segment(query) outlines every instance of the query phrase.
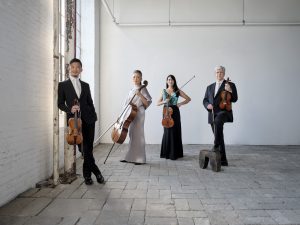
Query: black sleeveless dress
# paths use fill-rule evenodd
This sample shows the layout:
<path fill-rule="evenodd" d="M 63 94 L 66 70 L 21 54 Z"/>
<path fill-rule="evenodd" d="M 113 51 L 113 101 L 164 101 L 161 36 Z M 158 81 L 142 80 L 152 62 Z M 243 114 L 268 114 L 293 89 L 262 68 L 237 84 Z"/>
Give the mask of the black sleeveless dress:
<path fill-rule="evenodd" d="M 182 142 L 181 125 L 180 112 L 178 107 L 177 106 L 178 97 L 177 97 L 176 94 L 172 95 L 169 102 L 169 107 L 173 108 L 173 112 L 172 117 L 174 121 L 174 126 L 170 128 L 165 128 L 164 126 L 164 132 L 162 140 L 160 157 L 163 158 L 174 160 L 183 157 L 183 149 Z M 165 101 L 165 99 L 167 95 L 165 88 L 163 91 L 163 98 Z"/>

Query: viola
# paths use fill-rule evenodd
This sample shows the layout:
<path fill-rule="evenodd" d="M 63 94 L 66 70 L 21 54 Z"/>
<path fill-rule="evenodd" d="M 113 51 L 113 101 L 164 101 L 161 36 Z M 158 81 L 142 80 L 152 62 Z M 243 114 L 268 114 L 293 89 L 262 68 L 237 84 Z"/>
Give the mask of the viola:
<path fill-rule="evenodd" d="M 225 90 L 220 93 L 220 97 L 221 99 L 219 104 L 219 108 L 223 110 L 226 109 L 224 110 L 230 111 L 232 110 L 231 99 L 231 93 Z M 226 81 L 226 84 L 230 85 L 229 84 L 229 76 Z"/>
<path fill-rule="evenodd" d="M 83 140 L 82 131 L 82 122 L 80 118 L 79 119 L 78 114 L 77 110 L 74 114 L 74 118 L 70 118 L 68 121 L 68 132 L 66 135 L 66 139 L 68 144 L 71 145 L 77 145 L 81 144 Z M 74 100 L 74 105 L 79 105 L 79 103 L 77 99 Z"/>
<path fill-rule="evenodd" d="M 174 121 L 172 117 L 173 111 L 173 110 L 169 105 L 169 100 L 166 105 L 166 106 L 163 107 L 163 116 L 162 123 L 163 127 L 168 128 L 170 128 L 174 126 Z M 168 93 L 167 99 L 171 100 L 170 99 L 171 96 Z"/>
<path fill-rule="evenodd" d="M 133 100 L 136 95 L 135 93 L 134 95 L 129 102 L 125 108 L 122 113 L 119 117 L 117 121 L 114 125 L 111 135 L 111 137 L 114 143 L 118 143 L 121 144 L 125 141 L 128 131 L 128 129 L 131 123 L 135 118 L 137 114 L 138 109 L 136 105 L 132 103 Z M 148 81 L 147 83 L 146 79 L 138 90 L 140 91 L 148 85 Z"/>

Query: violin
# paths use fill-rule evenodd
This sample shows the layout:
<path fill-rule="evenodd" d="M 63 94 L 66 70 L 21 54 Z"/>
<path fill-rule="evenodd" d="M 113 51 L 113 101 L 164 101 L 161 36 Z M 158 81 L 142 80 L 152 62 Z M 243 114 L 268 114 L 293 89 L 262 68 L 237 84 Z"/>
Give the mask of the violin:
<path fill-rule="evenodd" d="M 223 91 L 222 91 L 220 95 L 221 99 L 219 104 L 219 108 L 223 110 L 226 109 L 224 110 L 230 111 L 232 110 L 231 99 L 231 93 L 225 90 Z M 226 84 L 230 85 L 229 84 L 229 76 L 226 81 Z"/>
<path fill-rule="evenodd" d="M 174 126 L 174 121 L 172 117 L 173 111 L 173 109 L 169 106 L 169 102 L 167 102 L 167 105 L 163 107 L 163 116 L 162 123 L 163 127 L 168 128 L 170 128 Z M 178 90 L 174 92 L 175 94 L 193 79 L 196 77 L 194 76 L 188 80 L 185 84 L 181 86 Z M 172 97 L 168 94 L 167 98 L 169 99 Z"/>
<path fill-rule="evenodd" d="M 68 121 L 68 132 L 66 135 L 66 139 L 68 144 L 71 145 L 77 145 L 81 144 L 83 140 L 82 131 L 82 122 L 80 118 L 79 119 L 78 114 L 77 110 L 74 114 L 74 118 L 70 118 Z M 74 105 L 78 105 L 79 107 L 79 103 L 77 99 L 74 100 Z"/>
<path fill-rule="evenodd" d="M 132 103 L 133 100 L 136 95 L 135 93 L 134 95 L 129 102 L 125 108 L 115 124 L 111 134 L 111 137 L 114 143 L 118 143 L 121 144 L 125 141 L 128 131 L 128 129 L 131 123 L 135 118 L 137 114 L 138 109 L 136 105 Z M 140 91 L 148 85 L 148 81 L 147 83 L 146 79 L 138 90 Z"/>
<path fill-rule="evenodd" d="M 162 126 L 166 128 L 170 128 L 174 126 L 174 121 L 172 117 L 173 111 L 174 110 L 170 107 L 169 106 L 169 101 L 168 101 L 166 106 L 164 107 L 163 108 L 163 113 Z M 171 100 L 170 99 L 171 96 L 168 93 L 167 99 Z"/>

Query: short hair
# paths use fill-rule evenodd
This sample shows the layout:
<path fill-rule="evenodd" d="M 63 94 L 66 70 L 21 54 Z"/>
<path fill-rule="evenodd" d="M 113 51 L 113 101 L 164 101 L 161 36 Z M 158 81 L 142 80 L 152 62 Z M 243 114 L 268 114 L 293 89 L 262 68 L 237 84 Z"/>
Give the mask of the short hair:
<path fill-rule="evenodd" d="M 215 72 L 220 69 L 221 70 L 222 70 L 225 75 L 225 67 L 220 65 L 219 65 L 215 67 L 214 70 Z"/>
<path fill-rule="evenodd" d="M 82 68 L 82 64 L 81 60 L 77 59 L 78 58 L 73 58 L 70 62 L 69 64 L 71 65 L 73 63 L 79 63 Z"/>
<path fill-rule="evenodd" d="M 133 74 L 135 74 L 135 73 L 140 75 L 142 78 L 142 72 L 139 70 L 134 70 Z"/>

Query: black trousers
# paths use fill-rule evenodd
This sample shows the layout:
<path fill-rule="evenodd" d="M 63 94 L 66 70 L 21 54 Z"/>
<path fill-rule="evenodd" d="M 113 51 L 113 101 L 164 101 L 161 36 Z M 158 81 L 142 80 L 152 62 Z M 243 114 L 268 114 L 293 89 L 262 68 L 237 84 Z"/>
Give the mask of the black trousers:
<path fill-rule="evenodd" d="M 214 145 L 216 148 L 220 147 L 221 161 L 227 161 L 226 153 L 225 149 L 224 136 L 223 131 L 224 123 L 227 122 L 228 122 L 228 118 L 227 113 L 226 111 L 221 111 L 214 115 L 214 124 L 211 124 L 212 130 L 215 136 L 214 141 Z"/>
<path fill-rule="evenodd" d="M 91 174 L 98 175 L 100 174 L 100 171 L 98 167 L 95 163 L 95 160 L 93 154 L 93 148 L 95 129 L 95 123 L 89 124 L 85 123 L 87 122 L 82 121 L 82 126 L 83 146 L 83 154 L 84 158 L 83 167 L 83 176 L 84 178 L 91 177 Z M 81 151 L 82 153 L 81 145 L 77 147 L 79 147 L 79 151 Z"/>

